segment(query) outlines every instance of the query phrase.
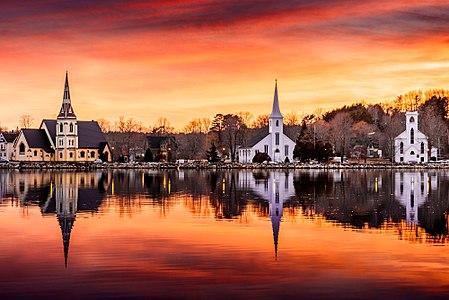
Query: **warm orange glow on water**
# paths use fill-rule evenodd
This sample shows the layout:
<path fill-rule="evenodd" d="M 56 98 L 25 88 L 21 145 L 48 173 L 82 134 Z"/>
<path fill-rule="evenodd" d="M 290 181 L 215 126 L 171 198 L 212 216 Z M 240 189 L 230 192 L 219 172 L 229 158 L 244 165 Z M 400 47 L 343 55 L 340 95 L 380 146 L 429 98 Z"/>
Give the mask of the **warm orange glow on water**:
<path fill-rule="evenodd" d="M 423 297 L 443 297 L 449 294 L 449 255 L 445 238 L 434 239 L 425 228 L 402 220 L 398 222 L 384 220 L 376 229 L 367 223 L 359 228 L 337 221 L 333 221 L 310 209 L 285 203 L 279 230 L 278 251 L 276 258 L 273 232 L 274 221 L 268 200 L 255 200 L 258 196 L 250 191 L 227 198 L 213 198 L 223 194 L 222 183 L 231 179 L 225 171 L 214 192 L 205 189 L 203 194 L 186 193 L 191 179 L 197 188 L 207 186 L 208 173 L 185 172 L 182 183 L 169 172 L 155 173 L 150 187 L 147 177 L 137 172 L 124 172 L 135 180 L 122 185 L 123 175 L 115 173 L 116 195 L 107 190 L 100 202 L 96 202 L 102 185 L 110 186 L 112 173 L 51 173 L 47 175 L 20 173 L 0 174 L 0 182 L 8 187 L 0 205 L 0 264 L 9 267 L 0 269 L 0 295 L 7 297 L 34 296 L 56 297 L 61 291 L 70 292 L 72 298 L 126 296 L 182 298 L 272 298 L 281 295 L 309 298 L 334 298 Z M 64 267 L 64 255 L 62 219 L 71 220 L 71 214 L 64 211 L 65 201 L 58 198 L 61 193 L 61 182 L 67 182 L 69 177 L 77 188 L 78 199 L 74 221 L 69 234 L 68 263 Z M 378 190 L 383 191 L 389 180 L 384 173 L 365 174 L 369 178 L 384 177 Z M 346 199 L 343 205 L 333 198 L 332 211 L 338 209 L 341 215 L 351 199 Z M 164 188 L 164 183 L 172 182 L 172 194 L 156 193 L 156 188 Z M 232 219 L 223 219 L 232 211 L 241 206 L 243 210 Z M 286 178 L 284 172 L 274 172 L 269 176 L 277 176 L 280 182 Z M 50 181 L 53 188 L 54 202 L 48 200 Z M 316 197 L 314 204 L 317 209 L 323 209 L 320 198 Z M 248 178 L 241 171 L 239 179 Z M 249 201 L 243 205 L 243 197 Z M 300 188 L 295 178 L 296 189 Z M 20 192 L 21 185 L 26 192 Z M 121 189 L 127 187 L 127 194 Z"/>

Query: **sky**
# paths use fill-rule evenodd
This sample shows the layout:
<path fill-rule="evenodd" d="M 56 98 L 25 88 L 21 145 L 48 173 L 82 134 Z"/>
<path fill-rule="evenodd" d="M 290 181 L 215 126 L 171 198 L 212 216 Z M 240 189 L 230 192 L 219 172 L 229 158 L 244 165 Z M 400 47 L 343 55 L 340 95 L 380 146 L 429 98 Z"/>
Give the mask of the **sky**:
<path fill-rule="evenodd" d="M 248 111 L 255 115 L 270 113 L 274 89 L 274 80 L 278 79 L 281 112 L 311 113 L 318 108 L 330 109 L 360 101 L 372 103 L 393 99 L 398 95 L 416 89 L 449 88 L 449 1 L 381 0 L 287 0 L 283 1 L 253 0 L 225 0 L 221 1 L 199 0 L 174 1 L 170 0 L 148 1 L 96 0 L 59 1 L 51 0 L 0 1 L 0 125 L 16 128 L 20 115 L 32 115 L 36 128 L 43 118 L 54 118 L 61 106 L 65 72 L 69 72 L 70 92 L 75 112 L 80 120 L 104 118 L 113 122 L 121 116 L 138 120 L 148 127 L 160 117 L 166 117 L 179 130 L 192 118 L 212 117 L 217 113 L 233 113 Z"/>

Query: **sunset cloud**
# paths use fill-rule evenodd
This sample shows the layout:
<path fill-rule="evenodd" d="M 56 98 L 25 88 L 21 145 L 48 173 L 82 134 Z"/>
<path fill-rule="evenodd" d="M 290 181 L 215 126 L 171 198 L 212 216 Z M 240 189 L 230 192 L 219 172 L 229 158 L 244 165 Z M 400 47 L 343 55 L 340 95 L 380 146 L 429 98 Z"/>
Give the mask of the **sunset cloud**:
<path fill-rule="evenodd" d="M 360 100 L 379 101 L 389 99 L 409 90 L 420 88 L 447 88 L 449 56 L 447 51 L 449 24 L 449 5 L 440 1 L 357 1 L 353 0 L 315 1 L 238 1 L 234 0 L 222 1 L 197 0 L 185 1 L 48 1 L 1 2 L 0 31 L 2 35 L 0 59 L 0 103 L 19 102 L 0 116 L 1 125 L 15 126 L 20 115 L 30 114 L 37 120 L 52 116 L 60 105 L 64 71 L 68 69 L 74 105 L 80 119 L 92 119 L 103 117 L 112 121 L 123 115 L 136 118 L 149 126 L 160 116 L 166 116 L 178 127 L 182 127 L 189 119 L 228 112 L 249 111 L 256 115 L 269 112 L 275 77 L 279 79 L 281 110 L 286 111 L 310 112 L 319 107 L 330 108 Z"/>

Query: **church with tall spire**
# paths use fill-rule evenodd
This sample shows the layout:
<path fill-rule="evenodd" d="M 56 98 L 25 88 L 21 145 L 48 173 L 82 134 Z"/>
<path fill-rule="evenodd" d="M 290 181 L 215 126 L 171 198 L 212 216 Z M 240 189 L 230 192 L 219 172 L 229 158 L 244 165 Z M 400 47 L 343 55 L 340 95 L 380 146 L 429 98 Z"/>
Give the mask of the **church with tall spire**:
<path fill-rule="evenodd" d="M 79 121 L 75 113 L 72 103 L 69 86 L 68 72 L 66 72 L 62 104 L 56 119 L 44 119 L 38 129 L 25 128 L 20 130 L 19 134 L 13 144 L 13 151 L 11 160 L 16 161 L 25 161 L 40 162 L 44 161 L 53 162 L 93 162 L 98 160 L 107 161 L 111 161 L 111 150 L 99 125 L 96 121 Z"/>
<path fill-rule="evenodd" d="M 255 136 L 244 145 L 240 146 L 237 151 L 238 157 L 238 161 L 242 163 L 251 162 L 257 153 L 267 153 L 272 162 L 284 162 L 293 160 L 293 152 L 295 145 L 294 137 L 289 137 L 284 130 L 283 121 L 283 116 L 280 112 L 277 80 L 276 80 L 271 114 L 269 116 L 269 125 L 266 131 L 261 134 Z"/>

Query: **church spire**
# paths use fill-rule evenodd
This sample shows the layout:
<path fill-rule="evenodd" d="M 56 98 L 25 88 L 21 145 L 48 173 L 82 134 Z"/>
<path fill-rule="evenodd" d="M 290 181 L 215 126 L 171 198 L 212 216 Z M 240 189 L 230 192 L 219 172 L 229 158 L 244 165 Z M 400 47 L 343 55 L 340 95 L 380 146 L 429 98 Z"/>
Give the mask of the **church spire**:
<path fill-rule="evenodd" d="M 277 260 L 278 252 L 278 241 L 280 225 L 280 218 L 277 216 L 272 216 L 271 218 L 273 234 L 275 255 L 275 259 Z"/>
<path fill-rule="evenodd" d="M 273 104 L 272 111 L 270 115 L 270 118 L 283 118 L 283 117 L 280 111 L 279 104 L 278 93 L 277 82 L 277 78 L 275 81 L 275 88 Z"/>
<path fill-rule="evenodd" d="M 76 118 L 71 102 L 69 87 L 68 78 L 68 72 L 66 71 L 65 83 L 64 90 L 62 106 L 60 111 L 58 115 L 58 118 Z"/>

